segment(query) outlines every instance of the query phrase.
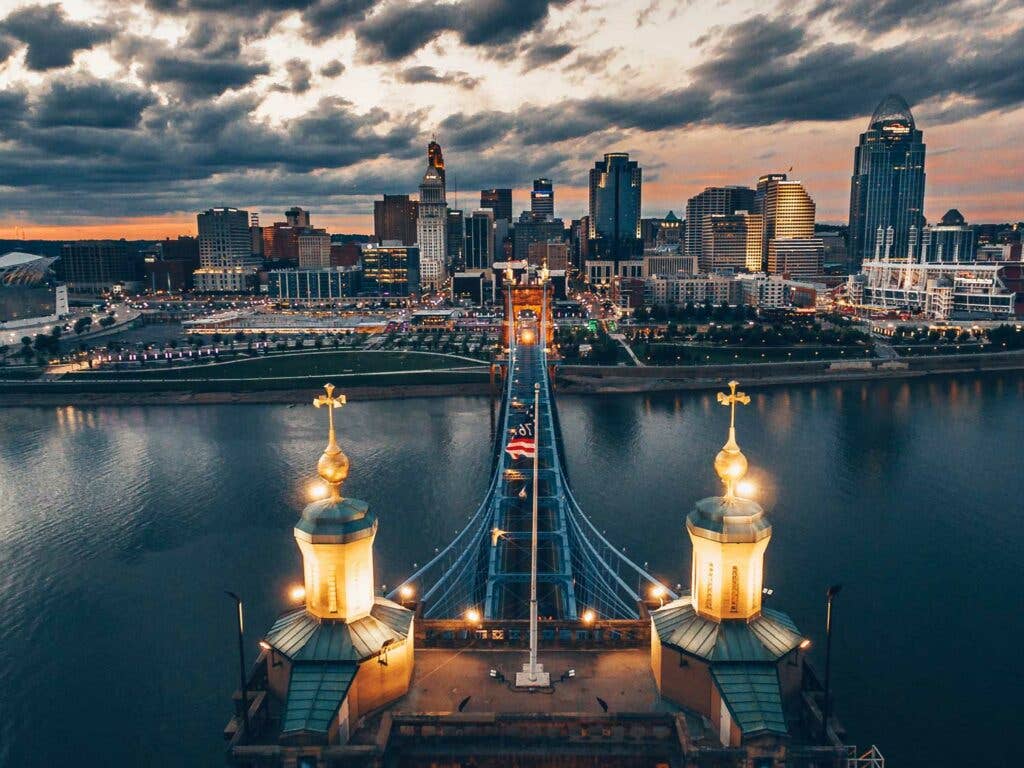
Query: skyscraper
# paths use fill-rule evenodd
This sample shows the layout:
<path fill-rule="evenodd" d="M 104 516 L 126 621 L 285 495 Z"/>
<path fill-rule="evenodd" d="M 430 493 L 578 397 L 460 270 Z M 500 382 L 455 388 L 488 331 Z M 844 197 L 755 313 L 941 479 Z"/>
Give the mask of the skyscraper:
<path fill-rule="evenodd" d="M 249 279 L 255 275 L 255 269 L 248 265 L 252 251 L 249 212 L 234 208 L 213 208 L 197 215 L 199 242 L 200 268 L 194 273 L 196 290 L 200 291 L 223 292 L 238 292 L 249 289 Z"/>
<path fill-rule="evenodd" d="M 465 267 L 466 224 L 463 210 L 447 209 L 447 263 L 452 271 L 462 271 Z"/>
<path fill-rule="evenodd" d="M 383 200 L 374 201 L 374 238 L 379 245 L 385 241 L 397 241 L 405 245 L 413 245 L 416 241 L 416 223 L 418 216 L 418 203 L 414 200 L 410 200 L 409 195 L 390 195 L 384 194 Z"/>
<path fill-rule="evenodd" d="M 494 211 L 490 209 L 480 209 L 473 212 L 466 223 L 465 250 L 466 269 L 470 270 L 479 269 L 490 269 L 495 259 L 494 246 Z"/>
<path fill-rule="evenodd" d="M 815 219 L 816 205 L 806 191 L 801 182 L 787 179 L 785 174 L 773 174 L 765 183 L 759 182 L 759 193 L 763 193 L 761 201 L 761 211 L 763 223 L 762 240 L 762 255 L 766 260 L 769 250 L 769 244 L 774 239 L 806 239 L 815 237 Z"/>
<path fill-rule="evenodd" d="M 708 187 L 698 194 L 688 200 L 686 210 L 686 221 L 684 251 L 685 255 L 692 256 L 699 264 L 702 251 L 704 218 L 713 214 L 733 214 L 739 210 L 752 211 L 754 204 L 754 190 L 748 187 L 736 186 L 725 187 Z"/>
<path fill-rule="evenodd" d="M 511 224 L 513 216 L 512 195 L 511 188 L 493 188 L 481 190 L 480 197 L 480 209 L 488 208 L 494 210 L 495 220 L 502 219 Z"/>
<path fill-rule="evenodd" d="M 417 223 L 417 243 L 419 247 L 420 263 L 420 283 L 424 290 L 439 290 L 446 276 L 447 248 L 447 209 L 444 182 L 440 169 L 430 163 L 421 183 Z"/>
<path fill-rule="evenodd" d="M 554 218 L 554 199 L 553 186 L 551 180 L 546 178 L 533 180 L 533 189 L 531 193 L 531 213 L 534 218 L 541 219 L 549 219 Z"/>
<path fill-rule="evenodd" d="M 446 178 L 445 173 L 445 165 L 441 147 L 434 139 L 428 145 L 428 164 L 438 171 L 443 186 Z"/>
<path fill-rule="evenodd" d="M 640 225 L 642 170 L 635 161 L 630 161 L 628 153 L 607 153 L 590 172 L 589 195 L 589 239 L 593 244 L 597 257 L 618 261 L 632 258 L 642 251 Z"/>
<path fill-rule="evenodd" d="M 311 226 L 310 221 L 310 216 L 308 211 L 296 206 L 285 211 L 285 216 L 287 225 L 296 228 L 308 228 Z"/>
<path fill-rule="evenodd" d="M 854 265 L 875 258 L 907 258 L 911 228 L 921 229 L 924 223 L 923 206 L 925 179 L 925 144 L 908 105 L 899 95 L 888 95 L 876 108 L 869 122 L 868 130 L 860 136 L 859 144 L 855 150 L 849 213 L 849 254 Z"/>
<path fill-rule="evenodd" d="M 701 271 L 709 273 L 736 272 L 743 270 L 747 262 L 747 226 L 745 213 L 741 214 L 712 214 L 703 218 L 702 245 L 699 267 Z"/>

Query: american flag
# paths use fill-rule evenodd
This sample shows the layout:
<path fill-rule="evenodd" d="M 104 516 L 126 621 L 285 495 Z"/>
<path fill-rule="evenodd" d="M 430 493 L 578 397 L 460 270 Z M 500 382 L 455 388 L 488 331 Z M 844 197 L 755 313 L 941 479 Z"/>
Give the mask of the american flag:
<path fill-rule="evenodd" d="M 514 459 L 525 457 L 534 458 L 536 451 L 535 440 L 531 437 L 517 437 L 512 438 L 508 443 L 505 450 Z"/>
<path fill-rule="evenodd" d="M 525 457 L 534 458 L 536 451 L 536 445 L 533 433 L 533 423 L 527 422 L 515 428 L 510 429 L 511 436 L 505 450 L 514 459 Z"/>

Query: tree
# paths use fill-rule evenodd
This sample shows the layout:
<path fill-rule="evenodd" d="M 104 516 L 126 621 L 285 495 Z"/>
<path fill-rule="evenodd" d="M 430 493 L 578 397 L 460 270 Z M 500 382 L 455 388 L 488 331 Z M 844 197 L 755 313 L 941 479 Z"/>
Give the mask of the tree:
<path fill-rule="evenodd" d="M 85 316 L 78 319 L 75 323 L 73 327 L 74 332 L 76 335 L 80 335 L 91 327 L 92 323 L 92 318 L 89 316 Z"/>

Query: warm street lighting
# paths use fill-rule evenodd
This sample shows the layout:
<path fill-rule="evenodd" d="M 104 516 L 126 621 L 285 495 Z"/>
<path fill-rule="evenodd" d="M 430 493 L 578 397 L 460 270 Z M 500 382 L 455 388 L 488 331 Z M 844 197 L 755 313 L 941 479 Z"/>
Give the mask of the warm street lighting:
<path fill-rule="evenodd" d="M 666 588 L 662 585 L 658 584 L 651 587 L 649 592 L 651 599 L 655 599 L 658 600 L 660 605 L 664 605 L 664 599 L 667 592 Z"/>
<path fill-rule="evenodd" d="M 309 485 L 307 492 L 309 498 L 315 500 L 324 498 L 328 492 L 327 488 L 323 483 L 315 482 Z"/>
<path fill-rule="evenodd" d="M 582 615 L 582 621 L 586 624 L 591 624 L 595 621 L 596 617 L 596 613 L 591 609 L 586 609 Z"/>
<path fill-rule="evenodd" d="M 412 598 L 415 592 L 414 588 L 410 585 L 402 585 L 399 591 L 400 597 L 404 600 L 408 600 Z"/>
<path fill-rule="evenodd" d="M 812 644 L 811 639 L 803 639 L 799 645 L 800 649 L 805 650 L 809 648 Z"/>
<path fill-rule="evenodd" d="M 481 618 L 479 611 L 474 608 L 472 608 L 466 611 L 465 616 L 466 621 L 472 624 L 476 624 L 480 622 Z"/>
<path fill-rule="evenodd" d="M 749 480 L 742 480 L 737 485 L 736 489 L 740 497 L 749 498 L 755 494 L 757 490 L 757 487 L 755 483 Z"/>
<path fill-rule="evenodd" d="M 272 650 L 272 646 L 268 642 L 264 640 L 260 640 L 258 645 L 263 651 L 268 652 Z"/>
<path fill-rule="evenodd" d="M 304 585 L 295 585 L 289 589 L 289 597 L 294 602 L 300 602 L 304 600 L 306 595 L 306 591 Z"/>

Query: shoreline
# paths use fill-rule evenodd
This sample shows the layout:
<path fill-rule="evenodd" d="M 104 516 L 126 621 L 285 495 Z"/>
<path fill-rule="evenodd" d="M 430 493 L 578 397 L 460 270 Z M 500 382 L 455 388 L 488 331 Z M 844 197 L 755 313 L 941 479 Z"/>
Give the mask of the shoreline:
<path fill-rule="evenodd" d="M 975 355 L 903 358 L 898 361 L 862 361 L 859 367 L 832 368 L 832 363 L 773 363 L 691 367 L 663 366 L 631 367 L 563 366 L 556 370 L 556 390 L 566 395 L 602 395 L 719 389 L 733 377 L 750 386 L 774 386 L 816 384 L 856 381 L 894 380 L 973 373 L 1024 371 L 1024 351 Z M 0 382 L 0 407 L 124 405 L 190 405 L 239 403 L 258 404 L 304 404 L 311 396 L 312 386 L 244 391 L 190 391 L 171 389 L 143 391 L 99 391 L 85 387 L 79 382 Z M 462 381 L 441 383 L 345 386 L 346 397 L 353 400 L 377 400 L 425 397 L 482 396 L 493 394 L 488 381 Z"/>

